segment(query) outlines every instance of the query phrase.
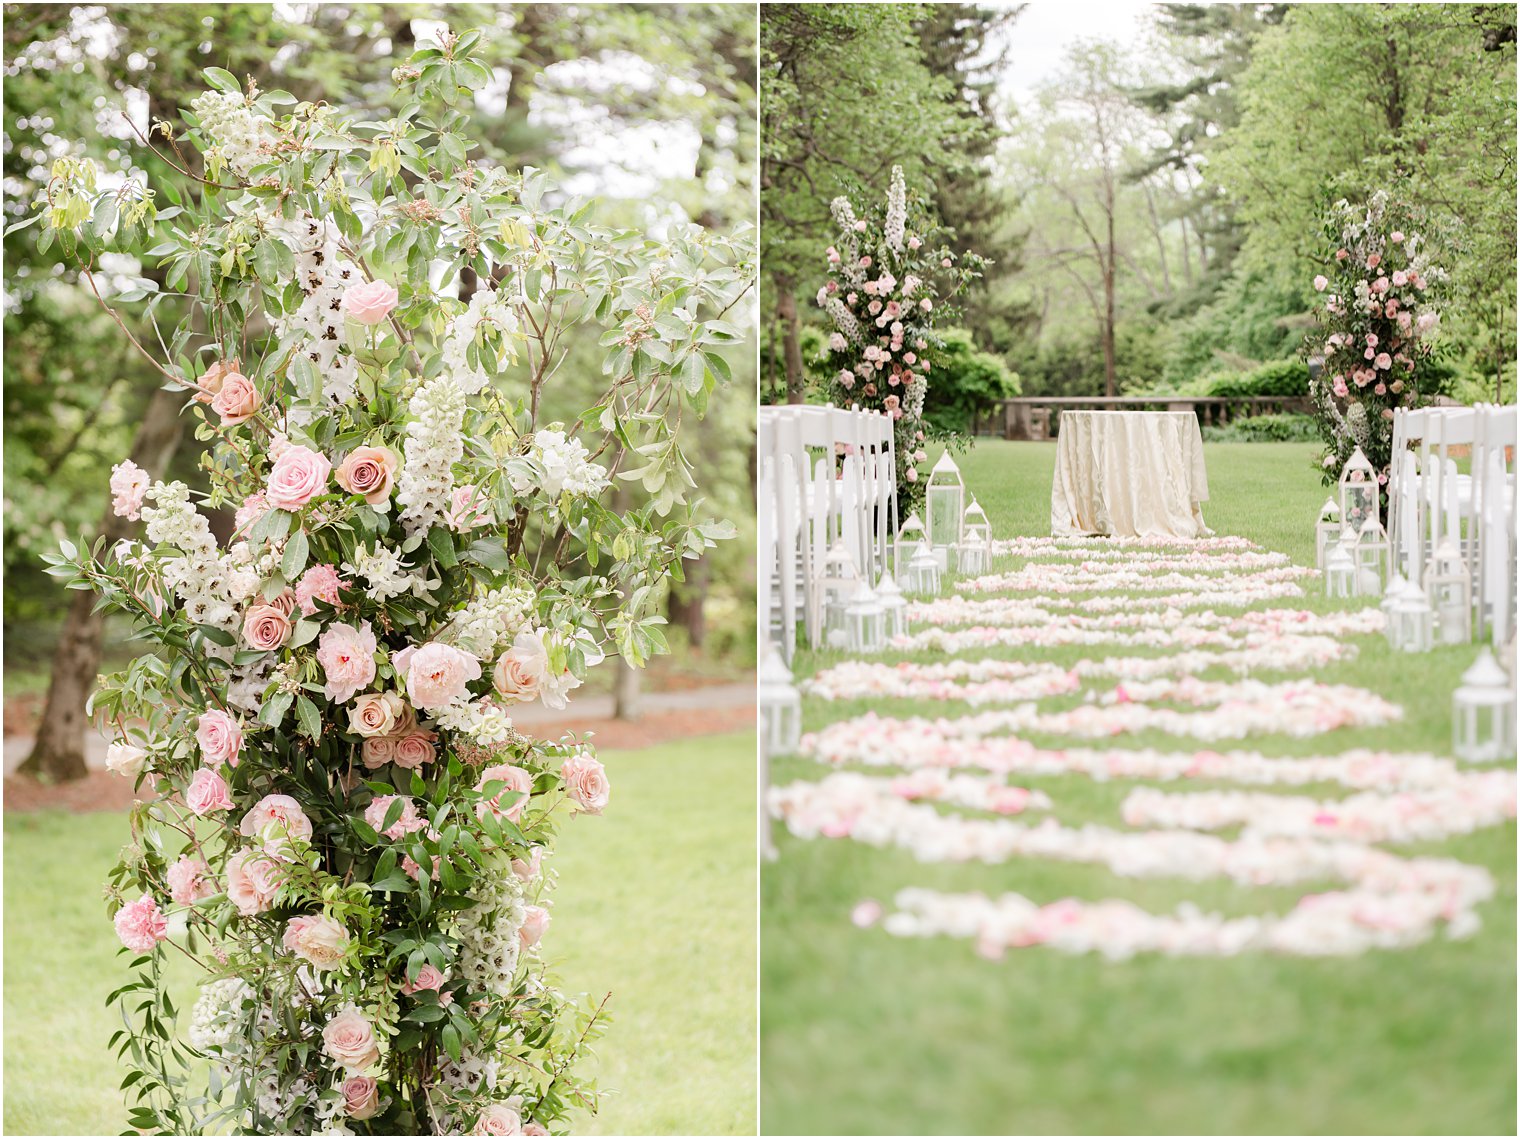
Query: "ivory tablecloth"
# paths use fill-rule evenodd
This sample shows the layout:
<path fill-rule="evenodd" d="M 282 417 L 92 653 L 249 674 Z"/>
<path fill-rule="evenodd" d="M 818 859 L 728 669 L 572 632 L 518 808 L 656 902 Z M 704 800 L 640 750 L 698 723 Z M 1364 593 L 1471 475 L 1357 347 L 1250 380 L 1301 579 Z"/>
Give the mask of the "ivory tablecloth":
<path fill-rule="evenodd" d="M 1190 411 L 1069 411 L 1061 412 L 1051 503 L 1051 529 L 1054 536 L 1096 535 L 1201 537 L 1210 533 L 1204 522 L 1199 503 L 1209 499 L 1201 436 L 1196 415 Z"/>

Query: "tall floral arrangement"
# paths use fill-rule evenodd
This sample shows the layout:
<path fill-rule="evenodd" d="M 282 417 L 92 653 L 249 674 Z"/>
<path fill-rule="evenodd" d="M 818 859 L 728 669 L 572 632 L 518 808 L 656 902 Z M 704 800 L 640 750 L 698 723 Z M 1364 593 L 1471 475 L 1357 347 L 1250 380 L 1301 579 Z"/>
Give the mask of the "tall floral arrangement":
<path fill-rule="evenodd" d="M 905 512 L 921 500 L 920 470 L 928 434 L 923 417 L 924 396 L 943 342 L 935 333 L 935 323 L 954 320 L 951 301 L 979 276 L 986 261 L 977 254 L 956 255 L 919 197 L 908 193 L 902 167 L 893 166 L 886 202 L 857 213 L 847 196 L 834 198 L 830 211 L 839 232 L 826 251 L 829 277 L 815 297 L 831 324 L 827 349 L 831 399 L 839 406 L 855 405 L 884 412 L 895 420 L 899 499 Z"/>
<path fill-rule="evenodd" d="M 186 182 L 167 209 L 136 181 L 102 190 L 88 162 L 61 159 L 44 203 L 44 240 L 77 255 L 92 289 L 96 256 L 115 247 L 159 266 L 164 291 L 145 281 L 102 304 L 187 298 L 185 321 L 142 347 L 195 418 L 208 494 L 119 463 L 109 479 L 116 512 L 144 523 L 143 538 L 85 550 L 66 542 L 50 571 L 133 621 L 148 652 L 100 683 L 92 713 L 114 733 L 108 765 L 137 786 L 130 841 L 109 880 L 110 911 L 133 976 L 112 995 L 125 1023 L 111 1042 L 129 1065 L 130 1127 L 152 1132 L 549 1134 L 597 1096 L 575 1064 L 604 1025 L 603 1003 L 564 992 L 547 968 L 555 835 L 568 820 L 609 807 L 608 775 L 584 743 L 535 739 L 513 726 L 513 709 L 536 700 L 557 708 L 609 652 L 636 666 L 661 650 L 660 584 L 733 529 L 699 515 L 677 428 L 730 372 L 721 352 L 743 337 L 724 317 L 752 286 L 753 240 L 680 228 L 663 241 L 598 225 L 594 206 L 565 200 L 541 177 L 473 159 L 465 107 L 491 74 L 474 55 L 478 34 L 444 35 L 395 70 L 396 113 L 380 120 L 254 88 L 214 68 L 182 134 L 156 129 Z M 601 398 L 570 422 L 541 422 L 544 395 L 573 338 L 603 344 Z M 169 953 L 194 961 L 202 984 L 187 1018 L 177 1017 L 160 968 Z M 219 541 L 208 510 L 232 512 L 232 537 Z M 609 503 L 613 480 L 626 484 L 621 510 Z"/>
<path fill-rule="evenodd" d="M 1391 457 L 1394 409 L 1418 406 L 1422 399 L 1422 383 L 1441 322 L 1435 303 L 1447 274 L 1433 263 L 1409 207 L 1380 190 L 1362 207 L 1338 200 L 1326 214 L 1325 235 L 1330 254 L 1326 272 L 1315 276 L 1313 286 L 1324 298 L 1316 313 L 1318 326 L 1305 345 L 1308 355 L 1324 357 L 1323 369 L 1310 388 L 1325 448 L 1320 461 L 1325 482 L 1333 482 L 1359 446 L 1386 484 Z"/>

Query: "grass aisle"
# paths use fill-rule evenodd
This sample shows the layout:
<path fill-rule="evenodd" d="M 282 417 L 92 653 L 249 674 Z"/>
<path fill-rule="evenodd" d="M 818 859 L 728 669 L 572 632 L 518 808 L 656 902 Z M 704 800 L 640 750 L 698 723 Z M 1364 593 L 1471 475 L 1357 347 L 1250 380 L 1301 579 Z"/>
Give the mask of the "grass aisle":
<path fill-rule="evenodd" d="M 553 862 L 561 876 L 547 946 L 567 990 L 613 991 L 614 1025 L 598 1046 L 601 1085 L 618 1093 L 605 1098 L 601 1115 L 576 1127 L 581 1134 L 753 1134 L 755 1112 L 754 778 L 752 733 L 688 739 L 658 749 L 605 754 L 614 794 L 607 815 L 569 823 Z M 7 1134 L 116 1134 L 124 1125 L 119 1069 L 104 1044 L 116 1026 L 102 1000 L 124 978 L 113 932 L 105 918 L 100 885 L 128 834 L 125 815 L 5 814 L 4 1127 Z M 194 996 L 189 964 L 181 960 L 175 999 L 184 1016 Z"/>
<path fill-rule="evenodd" d="M 781 859 L 764 870 L 762 886 L 762 1114 L 765 1133 L 1347 1134 L 1378 1133 L 1513 1133 L 1515 1114 L 1515 829 L 1513 823 L 1437 844 L 1391 848 L 1402 854 L 1438 853 L 1489 868 L 1498 894 L 1478 909 L 1484 926 L 1475 938 L 1345 959 L 1301 959 L 1253 954 L 1234 959 L 1140 957 L 1118 964 L 1041 949 L 1014 951 L 1000 964 L 983 960 L 964 941 L 899 939 L 849 926 L 849 910 L 863 896 L 888 901 L 902 886 L 1022 893 L 1034 899 L 1125 897 L 1151 910 L 1169 910 L 1184 899 L 1232 914 L 1285 910 L 1303 891 L 1119 877 L 1101 868 L 1029 859 L 994 867 L 919 864 L 908 855 L 847 842 L 799 842 L 776 827 Z M 1470 647 L 1405 657 L 1374 637 L 1359 639 L 1359 658 L 1315 672 L 1316 679 L 1365 687 L 1404 704 L 1406 720 L 1383 729 L 1337 732 L 1295 742 L 1274 736 L 1223 744 L 1277 755 L 1332 754 L 1357 746 L 1450 753 L 1450 692 L 1475 653 Z M 1326 493 L 1311 468 L 1312 446 L 1207 445 L 1211 498 L 1203 513 L 1218 534 L 1239 534 L 1312 566 L 1313 520 Z M 1047 534 L 1054 445 L 981 442 L 961 466 L 1001 537 Z M 1061 821 L 1118 824 L 1118 805 L 1135 781 L 1018 777 L 1017 782 L 1049 792 Z M 807 729 L 868 711 L 868 701 L 804 704 Z M 907 701 L 876 710 L 892 716 L 965 714 L 964 706 Z M 774 782 L 820 778 L 821 766 L 797 758 L 774 764 Z M 1115 740 L 1117 746 L 1189 750 L 1186 740 L 1149 733 Z M 1118 646 L 1094 646 L 1039 656 L 1068 663 L 1083 656 L 1134 655 Z M 1262 604 L 1332 610 L 1311 581 L 1305 597 Z M 837 660 L 838 653 L 801 658 L 799 677 Z M 1015 659 L 1018 650 L 1002 649 L 984 654 Z M 1056 710 L 1077 700 L 1042 702 Z"/>

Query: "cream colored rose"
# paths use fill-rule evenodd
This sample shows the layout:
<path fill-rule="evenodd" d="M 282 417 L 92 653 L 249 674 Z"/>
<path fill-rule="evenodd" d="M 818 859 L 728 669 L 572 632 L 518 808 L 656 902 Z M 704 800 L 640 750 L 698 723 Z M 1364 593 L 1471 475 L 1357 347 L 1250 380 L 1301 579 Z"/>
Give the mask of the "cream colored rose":
<path fill-rule="evenodd" d="M 499 1135 L 523 1135 L 523 1123 L 518 1106 L 511 1101 L 490 1104 L 482 1110 L 472 1134 L 492 1136 Z"/>
<path fill-rule="evenodd" d="M 319 970 L 328 970 L 338 967 L 349 947 L 349 933 L 341 923 L 324 915 L 300 915 L 289 920 L 283 939 L 284 947 Z"/>
<path fill-rule="evenodd" d="M 348 1117 L 358 1120 L 371 1118 L 379 1109 L 378 1083 L 372 1078 L 364 1076 L 350 1076 L 343 1081 L 341 1088 L 345 1103 L 344 1109 Z"/>
<path fill-rule="evenodd" d="M 259 604 L 250 607 L 245 615 L 242 630 L 244 639 L 251 648 L 260 651 L 271 651 L 283 645 L 290 636 L 292 626 L 288 615 L 276 606 Z"/>
<path fill-rule="evenodd" d="M 353 1073 L 361 1073 L 380 1061 L 380 1051 L 372 1025 L 358 1010 L 350 1006 L 332 1018 L 323 1029 L 324 1053 Z"/>
<path fill-rule="evenodd" d="M 387 501 L 399 466 L 398 458 L 389 448 L 373 446 L 361 446 L 348 454 L 334 471 L 334 478 L 342 488 L 352 494 L 362 495 L 368 504 L 374 506 Z"/>
<path fill-rule="evenodd" d="M 499 658 L 493 673 L 494 688 L 507 700 L 513 702 L 527 702 L 538 698 L 549 669 L 549 660 L 543 631 L 522 630 L 516 635 L 512 647 Z"/>
<path fill-rule="evenodd" d="M 364 737 L 384 736 L 392 732 L 402 711 L 402 702 L 399 696 L 393 693 L 369 693 L 359 697 L 350 710 L 349 731 Z"/>
<path fill-rule="evenodd" d="M 211 401 L 211 407 L 220 417 L 224 426 L 236 426 L 250 419 L 257 413 L 261 400 L 257 389 L 250 379 L 237 372 L 230 372 L 224 376 L 220 387 Z"/>
<path fill-rule="evenodd" d="M 135 778 L 146 768 L 148 753 L 142 748 L 123 741 L 115 741 L 107 749 L 105 765 L 108 771 L 118 775 Z"/>

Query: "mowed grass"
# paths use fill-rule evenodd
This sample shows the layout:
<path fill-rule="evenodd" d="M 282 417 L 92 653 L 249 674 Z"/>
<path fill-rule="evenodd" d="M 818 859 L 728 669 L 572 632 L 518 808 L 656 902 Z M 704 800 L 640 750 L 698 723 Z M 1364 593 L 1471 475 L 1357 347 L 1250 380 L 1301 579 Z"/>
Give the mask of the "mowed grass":
<path fill-rule="evenodd" d="M 755 787 L 753 734 L 738 733 L 678 741 L 657 749 L 604 754 L 614 792 L 606 815 L 567 823 L 552 863 L 561 875 L 546 947 L 566 991 L 611 994 L 612 1023 L 590 1063 L 607 1094 L 598 1117 L 574 1121 L 577 1134 L 754 1134 L 756 1111 L 755 1018 Z M 125 978 L 115 936 L 104 915 L 101 885 L 128 833 L 125 815 L 76 814 L 5 814 L 4 1127 L 6 1134 L 116 1134 L 126 1120 L 118 1085 L 124 1073 L 105 1046 L 117 1023 L 102 1001 Z M 181 958 L 169 964 L 182 1019 L 194 998 L 193 967 Z"/>
<path fill-rule="evenodd" d="M 1498 887 L 1477 937 L 1343 959 L 1301 959 L 1252 954 L 1233 959 L 1141 957 L 1120 964 L 1033 948 L 986 962 L 964 940 L 902 940 L 849 925 L 849 909 L 863 897 L 889 901 L 904 886 L 1022 893 L 1034 899 L 1123 897 L 1162 913 L 1185 900 L 1225 913 L 1282 912 L 1306 889 L 1248 889 L 1217 880 L 1126 879 L 1101 868 L 1030 859 L 993 867 L 919 864 L 910 855 L 842 841 L 800 842 L 776 828 L 780 857 L 762 875 L 762 1129 L 768 1134 L 1169 1134 L 1512 1134 L 1515 1126 L 1515 830 L 1512 824 L 1398 853 L 1449 856 L 1488 867 Z M 1392 653 L 1380 637 L 1360 638 L 1358 659 L 1321 670 L 1318 679 L 1368 688 L 1404 705 L 1404 721 L 1382 729 L 1338 732 L 1298 741 L 1271 735 L 1210 745 L 1283 755 L 1332 754 L 1359 746 L 1450 754 L 1450 693 L 1476 650 L 1466 647 L 1417 656 Z M 1312 470 L 1309 444 L 1206 445 L 1211 495 L 1203 514 L 1216 533 L 1242 535 L 1313 565 L 1313 522 L 1327 493 Z M 986 508 L 997 537 L 1047 534 L 1054 445 L 980 442 L 961 464 L 966 481 Z M 1135 782 L 1020 777 L 1051 794 L 1060 821 L 1118 826 L 1118 806 Z M 870 710 L 869 701 L 829 703 L 805 702 L 808 729 Z M 965 705 L 903 702 L 876 711 L 897 716 L 963 714 Z M 773 782 L 820 778 L 825 770 L 807 760 L 774 761 Z M 1135 653 L 1118 645 L 1038 652 L 1056 662 Z M 1190 750 L 1197 743 L 1148 732 L 1115 745 Z M 1310 580 L 1305 599 L 1268 603 L 1323 611 L 1334 607 Z M 800 677 L 838 659 L 838 653 L 801 654 Z M 1337 798 L 1348 792 L 1332 785 L 1299 792 Z M 1021 650 L 1000 648 L 986 654 L 1017 659 Z M 1072 706 L 1076 698 L 1041 703 L 1052 710 Z"/>

